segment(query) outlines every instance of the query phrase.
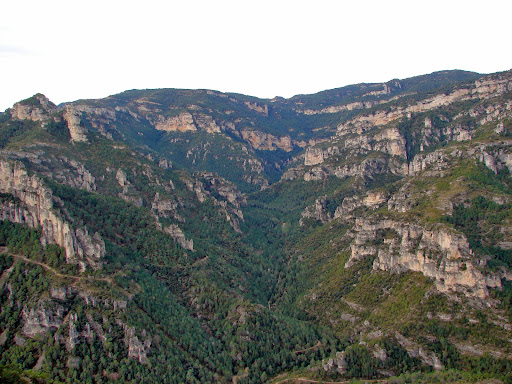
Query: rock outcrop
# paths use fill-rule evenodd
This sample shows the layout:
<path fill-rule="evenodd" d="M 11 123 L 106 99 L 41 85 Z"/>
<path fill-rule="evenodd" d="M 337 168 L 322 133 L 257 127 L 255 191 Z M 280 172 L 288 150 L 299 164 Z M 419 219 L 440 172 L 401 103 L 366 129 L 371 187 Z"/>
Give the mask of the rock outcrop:
<path fill-rule="evenodd" d="M 48 301 L 43 300 L 39 300 L 34 307 L 30 308 L 24 307 L 22 312 L 22 316 L 24 320 L 24 324 L 21 332 L 28 337 L 32 338 L 50 331 L 50 328 L 59 328 L 62 323 L 65 310 L 62 306 L 49 305 Z"/>
<path fill-rule="evenodd" d="M 347 370 L 349 367 L 347 362 L 344 356 L 346 352 L 336 352 L 336 354 L 334 358 L 330 358 L 322 361 L 322 367 L 324 370 L 326 372 L 334 370 L 340 374 L 344 374 Z"/>
<path fill-rule="evenodd" d="M 71 141 L 76 142 L 88 142 L 88 139 L 86 135 L 86 129 L 80 125 L 81 121 L 80 117 L 82 113 L 78 109 L 72 106 L 66 106 L 63 115 L 64 120 L 67 122 L 69 132 L 71 139 Z"/>
<path fill-rule="evenodd" d="M 327 159 L 335 155 L 340 155 L 340 148 L 336 146 L 332 146 L 327 148 L 315 147 L 307 147 L 304 156 L 304 166 L 312 166 L 316 165 L 321 164 Z"/>
<path fill-rule="evenodd" d="M 72 187 L 82 189 L 88 191 L 95 191 L 97 188 L 96 179 L 91 173 L 84 165 L 76 161 L 61 157 L 60 159 L 67 167 L 68 172 L 64 171 L 58 171 L 54 172 L 54 179 L 62 183 Z"/>
<path fill-rule="evenodd" d="M 437 355 L 433 352 L 425 350 L 424 348 L 411 340 L 396 332 L 395 336 L 400 345 L 404 348 L 411 357 L 415 357 L 420 359 L 423 363 L 431 366 L 436 370 L 442 370 L 444 367 L 441 361 Z"/>
<path fill-rule="evenodd" d="M 85 269 L 87 265 L 94 268 L 98 268 L 105 253 L 105 245 L 99 234 L 89 235 L 86 227 L 74 228 L 63 217 L 58 208 L 54 206 L 54 198 L 50 189 L 36 176 L 29 176 L 23 164 L 18 161 L 0 160 L 0 192 L 6 193 L 15 197 L 14 201 L 5 202 L 0 205 L 0 218 L 26 225 L 33 228 L 41 227 L 41 242 L 43 246 L 49 243 L 55 243 L 64 248 L 67 262 L 80 264 L 81 268 Z"/>
<path fill-rule="evenodd" d="M 200 129 L 205 131 L 208 133 L 220 133 L 221 129 L 214 119 L 211 116 L 203 114 L 197 114 L 194 116 L 195 122 Z"/>
<path fill-rule="evenodd" d="M 290 136 L 284 136 L 278 137 L 271 134 L 266 133 L 255 130 L 249 129 L 244 129 L 240 132 L 243 139 L 249 143 L 254 149 L 262 150 L 266 150 L 273 151 L 277 149 L 281 149 L 287 152 L 293 151 L 293 142 Z"/>
<path fill-rule="evenodd" d="M 216 206 L 220 207 L 220 211 L 225 215 L 226 219 L 236 232 L 240 232 L 239 224 L 239 220 L 244 220 L 243 213 L 241 207 L 246 204 L 246 198 L 238 189 L 234 184 L 220 177 L 213 173 L 207 172 L 198 173 L 198 178 L 194 180 L 187 178 L 182 179 L 188 189 L 196 194 L 197 199 L 201 203 L 205 202 L 207 199 L 211 199 Z"/>
<path fill-rule="evenodd" d="M 268 105 L 264 104 L 260 104 L 253 102 L 246 101 L 244 104 L 250 109 L 255 111 L 265 116 L 268 116 Z"/>
<path fill-rule="evenodd" d="M 306 115 L 329 114 L 336 113 L 344 111 L 348 111 L 364 109 L 370 108 L 385 101 L 378 102 L 378 101 L 360 101 L 356 102 L 353 102 L 341 105 L 331 106 L 317 110 L 311 109 L 307 109 L 300 111 Z"/>
<path fill-rule="evenodd" d="M 339 178 L 352 177 L 360 177 L 366 179 L 372 179 L 377 175 L 390 173 L 402 176 L 407 171 L 406 164 L 395 158 L 384 157 L 370 157 L 365 159 L 359 163 L 353 163 L 340 165 L 333 167 L 315 167 L 308 170 L 304 175 L 304 181 L 317 180 L 321 180 L 329 176 L 333 175 Z"/>
<path fill-rule="evenodd" d="M 199 174 L 206 182 L 206 188 L 209 190 L 214 191 L 235 207 L 239 208 L 247 203 L 245 196 L 242 194 L 234 184 L 220 177 L 213 173 L 209 172 L 204 172 Z"/>
<path fill-rule="evenodd" d="M 88 169 L 81 162 L 70 159 L 64 156 L 52 157 L 45 152 L 39 150 L 34 152 L 18 150 L 18 151 L 7 150 L 3 149 L 2 153 L 7 159 L 16 160 L 23 162 L 30 162 L 30 168 L 41 174 L 62 184 L 88 191 L 95 191 L 97 188 L 96 179 Z"/>
<path fill-rule="evenodd" d="M 387 196 L 385 193 L 376 191 L 377 192 L 368 192 L 365 197 L 361 197 L 356 195 L 347 197 L 344 198 L 341 205 L 337 207 L 333 218 L 338 219 L 340 218 L 346 220 L 353 218 L 353 212 L 359 208 L 366 208 L 375 209 L 379 207 L 384 204 L 387 200 Z"/>
<path fill-rule="evenodd" d="M 499 171 L 508 168 L 509 172 L 512 172 L 512 141 L 503 141 L 498 144 L 494 143 L 482 144 L 462 149 L 455 148 L 441 149 L 427 153 L 419 153 L 408 163 L 406 174 L 409 176 L 416 176 L 420 174 L 425 176 L 436 177 L 442 176 L 459 161 L 465 159 L 472 160 L 476 160 L 482 163 L 495 174 Z"/>
<path fill-rule="evenodd" d="M 332 113 L 346 110 L 359 109 L 374 107 L 371 113 L 362 113 L 353 118 L 338 125 L 336 135 L 330 138 L 330 144 L 325 144 L 307 147 L 304 156 L 304 167 L 323 165 L 325 171 L 323 175 L 315 170 L 310 170 L 313 174 L 308 175 L 306 170 L 305 180 L 318 180 L 327 176 L 340 173 L 334 172 L 332 163 L 341 162 L 349 158 L 354 159 L 367 156 L 373 152 L 380 152 L 389 156 L 406 159 L 415 155 L 407 152 L 405 136 L 398 130 L 398 121 L 403 118 L 410 118 L 412 114 L 422 113 L 468 100 L 485 100 L 484 104 L 480 103 L 475 107 L 449 119 L 442 115 L 437 116 L 443 123 L 435 127 L 431 117 L 425 117 L 423 130 L 416 139 L 421 152 L 442 142 L 461 141 L 468 141 L 472 139 L 475 127 L 464 123 L 460 124 L 458 119 L 466 115 L 472 118 L 480 118 L 478 124 L 482 125 L 497 119 L 501 120 L 512 117 L 512 102 L 493 102 L 494 98 L 512 90 L 512 80 L 509 74 L 502 74 L 477 81 L 472 85 L 456 89 L 448 94 L 438 94 L 410 104 L 393 104 L 385 108 L 376 106 L 389 100 L 382 100 L 378 102 L 356 102 L 334 107 L 328 107 L 318 111 L 309 111 L 308 114 L 325 113 Z M 355 166 L 348 163 L 348 167 Z M 291 178 L 287 173 L 286 178 Z M 342 176 L 346 173 L 341 171 Z M 500 132 L 505 130 L 500 128 Z"/>
<path fill-rule="evenodd" d="M 486 263 L 481 259 L 479 265 L 475 264 L 476 260 L 466 238 L 462 235 L 439 224 L 430 228 L 414 224 L 387 219 L 381 220 L 372 220 L 358 217 L 352 230 L 351 255 L 345 266 L 347 268 L 368 257 L 375 257 L 373 264 L 373 270 L 382 270 L 398 273 L 409 271 L 419 272 L 435 281 L 437 289 L 443 292 L 461 292 L 467 295 L 483 299 L 488 297 L 488 288 L 501 288 L 501 277 L 491 273 L 484 275 L 480 267 Z"/>
<path fill-rule="evenodd" d="M 112 133 L 117 132 L 115 123 L 117 120 L 117 115 L 116 111 L 120 111 L 124 109 L 115 109 L 83 104 L 69 104 L 64 107 L 64 112 L 63 116 L 65 121 L 67 121 L 72 142 L 88 142 L 87 135 L 87 130 L 82 124 L 82 120 L 88 122 L 92 128 L 96 129 L 101 134 L 110 139 L 114 138 Z M 138 116 L 132 114 L 132 118 L 138 119 Z"/>
<path fill-rule="evenodd" d="M 305 223 L 305 219 L 311 219 L 322 223 L 326 223 L 332 220 L 332 214 L 328 212 L 327 207 L 327 197 L 323 196 L 316 199 L 315 204 L 307 208 L 302 212 L 301 217 L 299 223 L 302 227 Z"/>
<path fill-rule="evenodd" d="M 9 111 L 13 119 L 18 120 L 45 121 L 50 120 L 50 114 L 57 110 L 57 106 L 50 101 L 47 97 L 41 94 L 37 94 L 32 97 L 26 100 L 16 103 Z"/>
<path fill-rule="evenodd" d="M 179 206 L 179 202 L 174 198 L 162 198 L 158 192 L 157 192 L 153 201 L 152 205 L 152 209 L 156 212 L 159 217 L 165 217 L 163 218 L 172 217 L 179 221 L 184 222 L 185 220 L 178 212 L 177 210 Z"/>
<path fill-rule="evenodd" d="M 355 154 L 368 153 L 372 151 L 377 151 L 392 156 L 396 156 L 403 159 L 407 158 L 406 145 L 405 140 L 400 133 L 397 128 L 388 128 L 372 134 L 358 135 L 354 136 L 352 131 L 348 134 L 343 132 L 339 134 L 336 140 L 341 142 L 337 145 L 332 145 L 324 148 L 320 147 L 310 147 L 306 148 L 304 163 L 305 166 L 317 165 L 332 157 L 338 157 L 342 156 L 345 158 L 350 154 Z"/>
<path fill-rule="evenodd" d="M 159 115 L 157 115 L 154 121 L 149 120 L 154 124 L 155 129 L 164 131 L 169 132 L 178 132 L 197 131 L 197 128 L 194 122 L 193 116 L 187 112 L 183 112 L 178 115 L 170 117 L 166 117 Z"/>
<path fill-rule="evenodd" d="M 186 239 L 184 234 L 182 230 L 180 229 L 178 225 L 172 224 L 166 228 L 165 227 L 164 232 L 170 235 L 175 241 L 177 243 L 187 250 L 194 251 L 193 243 L 192 239 L 188 240 Z"/>
<path fill-rule="evenodd" d="M 139 192 L 132 186 L 127 174 L 123 169 L 120 168 L 116 170 L 115 176 L 116 180 L 120 187 L 122 187 L 122 191 L 117 195 L 122 199 L 127 202 L 139 207 L 143 206 L 144 201 Z"/>
<path fill-rule="evenodd" d="M 142 342 L 136 334 L 136 330 L 132 327 L 124 326 L 125 336 L 125 343 L 128 348 L 128 358 L 135 358 L 139 363 L 143 364 L 147 364 L 148 361 L 147 356 L 150 350 L 151 344 L 151 339 L 146 336 L 146 339 Z M 145 331 L 143 331 L 144 335 L 145 337 Z"/>
<path fill-rule="evenodd" d="M 474 99 L 478 99 L 483 100 L 499 96 L 512 90 L 512 79 L 509 74 L 498 74 L 481 80 L 477 80 L 472 86 L 456 89 L 448 94 L 438 94 L 411 105 L 391 107 L 391 111 L 387 110 L 379 110 L 367 115 L 361 115 L 354 118 L 345 123 L 339 125 L 338 131 L 343 131 L 354 127 L 365 128 L 385 125 L 394 120 L 396 120 L 412 113 L 419 113 L 428 111 L 458 102 Z"/>

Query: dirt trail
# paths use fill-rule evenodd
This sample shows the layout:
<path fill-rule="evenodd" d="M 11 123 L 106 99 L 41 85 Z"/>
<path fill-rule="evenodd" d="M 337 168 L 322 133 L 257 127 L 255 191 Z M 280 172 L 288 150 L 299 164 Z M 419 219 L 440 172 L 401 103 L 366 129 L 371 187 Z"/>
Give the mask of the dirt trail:
<path fill-rule="evenodd" d="M 18 259 L 20 259 L 28 263 L 38 265 L 54 274 L 56 276 L 62 278 L 72 279 L 76 281 L 89 280 L 104 281 L 111 284 L 113 283 L 112 279 L 108 277 L 102 278 L 95 277 L 89 276 L 78 276 L 63 274 L 46 264 L 30 259 L 25 256 L 19 254 L 15 254 L 8 251 L 7 247 L 0 247 L 0 253 L 8 254 L 8 255 Z M 5 272 L 12 271 L 12 267 L 5 271 L 0 278 L 0 284 Z"/>
<path fill-rule="evenodd" d="M 322 343 L 318 340 L 316 345 L 313 346 L 305 349 L 301 350 L 294 351 L 294 354 L 301 354 L 314 349 L 318 349 L 318 348 L 322 347 Z"/>

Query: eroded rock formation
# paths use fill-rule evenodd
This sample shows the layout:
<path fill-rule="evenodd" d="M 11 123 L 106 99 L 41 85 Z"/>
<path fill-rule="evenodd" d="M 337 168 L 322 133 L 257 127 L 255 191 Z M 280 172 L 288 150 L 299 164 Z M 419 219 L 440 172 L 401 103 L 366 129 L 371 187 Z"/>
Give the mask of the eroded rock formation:
<path fill-rule="evenodd" d="M 75 228 L 63 218 L 58 207 L 54 206 L 54 198 L 51 190 L 36 176 L 29 176 L 23 164 L 19 162 L 0 159 L 0 191 L 12 195 L 15 199 L 4 202 L 0 205 L 0 217 L 16 223 L 24 224 L 34 228 L 41 227 L 41 244 L 55 243 L 64 248 L 68 263 L 78 263 L 83 270 L 87 266 L 98 268 L 105 253 L 105 245 L 99 234 L 89 235 L 86 227 Z"/>
<path fill-rule="evenodd" d="M 398 273 L 410 271 L 419 272 L 435 281 L 437 289 L 443 292 L 459 292 L 482 299 L 488 297 L 488 288 L 501 288 L 501 276 L 491 273 L 484 274 L 479 267 L 465 237 L 440 224 L 429 228 L 415 224 L 386 219 L 382 220 L 372 220 L 361 218 L 357 218 L 351 233 L 353 240 L 350 247 L 351 255 L 345 266 L 347 268 L 368 257 L 375 257 L 373 264 L 373 270 L 382 270 Z M 479 261 L 485 265 L 485 261 Z"/>

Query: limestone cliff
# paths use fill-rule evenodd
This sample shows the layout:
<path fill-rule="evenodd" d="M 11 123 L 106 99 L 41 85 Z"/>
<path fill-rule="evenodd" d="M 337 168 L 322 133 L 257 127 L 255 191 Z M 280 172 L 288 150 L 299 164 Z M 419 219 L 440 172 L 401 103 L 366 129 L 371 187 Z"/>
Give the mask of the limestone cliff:
<path fill-rule="evenodd" d="M 15 160 L 23 162 L 29 162 L 31 169 L 40 174 L 56 181 L 60 183 L 71 187 L 83 189 L 89 191 L 95 191 L 97 188 L 96 179 L 83 163 L 76 160 L 70 159 L 64 156 L 53 157 L 40 150 L 36 151 L 24 150 L 3 150 L 2 155 L 11 160 Z"/>
<path fill-rule="evenodd" d="M 377 191 L 367 192 L 366 196 L 362 197 L 357 195 L 344 198 L 341 205 L 337 207 L 333 218 L 337 219 L 341 218 L 345 220 L 352 218 L 355 210 L 359 208 L 367 208 L 374 209 L 378 208 L 384 204 L 387 200 L 387 196 L 385 193 Z"/>
<path fill-rule="evenodd" d="M 151 344 L 151 338 L 147 336 L 144 330 L 142 336 L 146 339 L 142 342 L 136 334 L 135 328 L 133 327 L 124 326 L 125 336 L 125 343 L 128 348 L 128 358 L 135 358 L 139 363 L 143 364 L 147 364 L 148 361 L 147 356 L 150 350 Z"/>
<path fill-rule="evenodd" d="M 204 172 L 197 174 L 198 178 L 194 180 L 187 178 L 182 179 L 188 189 L 196 194 L 197 200 L 202 203 L 209 199 L 216 205 L 225 216 L 227 221 L 232 226 L 235 231 L 240 232 L 239 224 L 239 220 L 244 220 L 244 216 L 241 207 L 246 204 L 246 198 L 238 189 L 234 184 L 210 172 Z"/>
<path fill-rule="evenodd" d="M 434 353 L 426 350 L 420 345 L 396 332 L 395 337 L 401 346 L 406 349 L 410 356 L 420 358 L 422 362 L 432 367 L 436 370 L 440 370 L 444 368 L 444 367 L 439 357 Z"/>
<path fill-rule="evenodd" d="M 305 171 L 299 170 L 294 175 L 286 174 L 290 178 L 302 175 L 305 181 L 318 180 L 323 180 L 330 176 L 335 176 L 339 178 L 352 177 L 360 177 L 364 179 L 372 179 L 377 175 L 387 174 L 404 175 L 407 171 L 407 164 L 405 164 L 397 158 L 391 158 L 384 156 L 376 156 L 366 158 L 360 162 L 346 163 L 334 166 L 315 166 Z"/>
<path fill-rule="evenodd" d="M 284 136 L 278 137 L 271 134 L 261 132 L 256 130 L 248 129 L 242 129 L 241 132 L 242 138 L 250 144 L 254 148 L 260 150 L 267 150 L 272 151 L 277 149 L 281 149 L 287 152 L 293 151 L 293 142 L 290 136 Z"/>
<path fill-rule="evenodd" d="M 155 129 L 170 132 L 178 131 L 179 132 L 196 131 L 197 129 L 191 114 L 187 112 L 181 112 L 178 116 L 166 117 L 159 115 L 156 118 L 153 122 Z"/>
<path fill-rule="evenodd" d="M 220 133 L 221 129 L 214 119 L 210 116 L 205 114 L 197 114 L 193 117 L 195 118 L 195 122 L 199 128 L 207 132 L 208 133 Z"/>
<path fill-rule="evenodd" d="M 481 80 L 477 80 L 472 86 L 463 88 L 456 89 L 448 94 L 438 94 L 411 105 L 392 107 L 391 111 L 385 110 L 379 110 L 371 114 L 365 115 L 361 115 L 338 126 L 338 130 L 341 131 L 355 127 L 381 126 L 411 113 L 419 113 L 428 111 L 457 102 L 475 99 L 487 99 L 499 96 L 512 90 L 512 79 L 509 72 L 502 75 L 491 76 Z"/>
<path fill-rule="evenodd" d="M 63 116 L 64 120 L 67 122 L 69 133 L 71 137 L 71 141 L 78 142 L 88 142 L 85 128 L 80 125 L 81 120 L 80 117 L 80 111 L 77 109 L 70 106 L 66 106 Z"/>
<path fill-rule="evenodd" d="M 21 334 L 26 337 L 37 340 L 51 333 L 56 343 L 64 345 L 67 351 L 72 353 L 76 346 L 84 342 L 90 344 L 97 338 L 104 346 L 112 337 L 114 332 L 112 324 L 113 319 L 103 312 L 103 316 L 96 316 L 104 309 L 116 315 L 115 320 L 124 333 L 124 339 L 127 349 L 127 357 L 134 358 L 144 365 L 147 361 L 147 355 L 150 350 L 151 342 L 145 330 L 138 330 L 123 323 L 120 319 L 127 307 L 127 300 L 116 300 L 105 297 L 101 299 L 93 296 L 88 292 L 73 286 L 51 286 L 47 294 L 35 302 L 24 305 L 21 314 L 22 325 Z M 79 316 L 73 304 L 78 302 L 80 306 L 87 308 L 85 315 Z M 69 357 L 68 364 L 73 366 L 79 363 L 79 359 Z M 20 335 L 15 335 L 21 344 L 26 342 Z M 18 305 L 11 301 L 8 305 Z M 139 337 L 143 339 L 143 342 L 139 341 Z"/>
<path fill-rule="evenodd" d="M 244 104 L 250 109 L 255 111 L 265 116 L 268 116 L 268 105 L 264 104 L 260 104 L 253 102 L 246 101 Z"/>
<path fill-rule="evenodd" d="M 65 220 L 58 207 L 54 204 L 55 200 L 51 191 L 38 177 L 29 175 L 21 162 L 0 159 L 0 192 L 13 195 L 17 200 L 3 203 L 0 207 L 0 215 L 2 219 L 26 225 L 33 228 L 41 227 L 41 244 L 55 243 L 64 248 L 68 263 L 78 263 L 84 270 L 86 266 L 97 268 L 101 265 L 101 259 L 105 253 L 105 245 L 99 234 L 89 235 L 86 227 L 73 228 L 71 224 Z"/>
<path fill-rule="evenodd" d="M 184 234 L 180 227 L 179 226 L 174 224 L 171 224 L 171 225 L 165 228 L 164 227 L 164 232 L 170 235 L 175 241 L 177 243 L 187 250 L 194 251 L 193 241 L 192 239 L 188 240 L 186 239 Z"/>
<path fill-rule="evenodd" d="M 317 110 L 313 109 L 306 109 L 302 111 L 298 110 L 306 115 L 328 114 L 335 113 L 344 111 L 348 111 L 364 109 L 370 108 L 380 103 L 376 101 L 366 101 L 362 102 L 358 101 L 359 102 L 353 102 L 341 105 L 331 106 Z"/>
<path fill-rule="evenodd" d="M 307 166 L 322 164 L 329 158 L 342 156 L 346 157 L 347 152 L 356 154 L 364 152 L 367 153 L 373 151 L 381 152 L 391 156 L 396 156 L 405 159 L 407 156 L 405 139 L 400 133 L 397 128 L 393 127 L 376 132 L 363 135 L 354 135 L 354 132 L 343 132 L 339 133 L 336 140 L 338 144 L 327 147 L 307 147 L 305 152 L 304 165 Z"/>
<path fill-rule="evenodd" d="M 179 200 L 175 197 L 171 198 L 162 198 L 158 192 L 155 195 L 152 205 L 152 209 L 157 212 L 155 213 L 160 217 L 165 217 L 163 218 L 172 217 L 179 221 L 183 222 L 186 220 L 176 211 L 181 204 Z"/>
<path fill-rule="evenodd" d="M 311 219 L 322 223 L 326 223 L 332 220 L 332 214 L 328 212 L 327 207 L 327 196 L 323 196 L 316 199 L 315 204 L 306 208 L 302 213 L 299 223 L 302 227 L 305 223 L 305 219 Z"/>
<path fill-rule="evenodd" d="M 84 126 L 83 122 L 87 122 L 90 126 L 98 131 L 102 135 L 110 139 L 113 139 L 113 133 L 117 132 L 117 128 L 116 124 L 117 118 L 117 112 L 126 110 L 117 108 L 117 109 L 103 107 L 99 107 L 78 103 L 76 104 L 69 104 L 64 107 L 63 117 L 67 122 L 72 141 L 77 142 L 88 142 L 87 135 L 87 130 Z M 138 118 L 135 114 L 132 118 L 136 119 Z M 125 111 L 128 113 L 131 111 Z"/>
<path fill-rule="evenodd" d="M 510 161 L 512 153 L 512 141 L 508 140 L 504 140 L 499 143 L 481 143 L 477 145 L 460 149 L 441 149 L 429 153 L 416 155 L 412 161 L 408 164 L 408 175 L 414 176 L 426 171 L 428 176 L 442 176 L 442 171 L 447 169 L 455 164 L 462 159 L 476 160 L 482 163 L 495 174 L 499 171 L 507 168 L 509 172 L 512 172 L 512 165 Z"/>
<path fill-rule="evenodd" d="M 498 120 L 497 130 L 504 133 L 503 121 L 512 116 L 512 102 L 498 98 L 512 89 L 512 81 L 511 72 L 507 73 L 489 76 L 468 86 L 456 88 L 451 92 L 432 95 L 407 104 L 402 102 L 389 104 L 386 108 L 374 104 L 371 113 L 359 113 L 354 117 L 339 124 L 335 135 L 327 143 L 307 146 L 304 154 L 305 180 L 317 180 L 330 175 L 346 175 L 354 172 L 337 172 L 331 163 L 342 162 L 348 159 L 367 156 L 373 152 L 378 152 L 404 160 L 416 154 L 410 150 L 415 145 L 421 152 L 442 142 L 467 141 L 472 139 L 478 126 Z M 433 124 L 431 116 L 425 113 L 424 124 L 414 138 L 415 142 L 411 143 L 413 132 L 401 132 L 398 124 L 400 120 L 411 118 L 412 114 L 418 114 L 436 110 L 470 100 L 475 106 L 469 109 L 465 109 L 457 115 L 448 117 L 440 113 L 436 115 L 437 123 Z M 324 110 L 318 112 L 331 112 L 371 107 L 361 102 L 356 102 Z M 402 170 L 391 172 L 397 174 L 407 174 L 407 165 Z M 285 178 L 298 178 L 298 170 L 294 170 L 294 176 L 287 174 Z M 317 168 L 307 168 L 307 167 L 322 165 L 323 173 Z M 467 123 L 468 118 L 473 119 L 474 123 Z M 351 164 L 346 166 L 353 168 L 357 164 Z M 413 170 L 417 164 L 412 164 Z"/>
<path fill-rule="evenodd" d="M 311 166 L 321 164 L 328 158 L 332 156 L 340 154 L 340 149 L 336 146 L 332 146 L 327 148 L 315 147 L 307 147 L 304 156 L 304 165 Z"/>
<path fill-rule="evenodd" d="M 50 114 L 57 110 L 57 106 L 50 101 L 47 97 L 41 94 L 36 94 L 31 98 L 15 104 L 9 111 L 13 119 L 20 120 L 45 121 L 50 119 Z"/>
<path fill-rule="evenodd" d="M 63 306 L 59 305 L 55 306 L 50 304 L 48 300 L 39 300 L 36 305 L 30 308 L 25 306 L 22 311 L 22 316 L 24 321 L 24 325 L 21 332 L 26 336 L 32 338 L 50 331 L 51 328 L 59 328 L 63 321 L 65 310 Z"/>
<path fill-rule="evenodd" d="M 488 288 L 501 288 L 501 276 L 489 272 L 484 274 L 480 267 L 486 263 L 481 260 L 476 260 L 464 236 L 439 224 L 435 226 L 423 226 L 411 223 L 387 219 L 381 220 L 357 218 L 350 235 L 353 239 L 350 246 L 351 255 L 345 266 L 347 268 L 367 257 L 375 257 L 373 264 L 373 270 L 384 270 L 396 273 L 411 271 L 419 272 L 434 280 L 437 288 L 443 292 L 461 292 L 467 295 L 483 299 L 488 298 Z"/>

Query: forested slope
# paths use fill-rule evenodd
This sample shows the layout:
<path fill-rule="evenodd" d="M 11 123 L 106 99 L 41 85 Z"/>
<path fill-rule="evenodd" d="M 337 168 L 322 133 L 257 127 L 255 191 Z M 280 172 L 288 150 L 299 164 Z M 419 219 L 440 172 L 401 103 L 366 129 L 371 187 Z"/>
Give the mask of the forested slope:
<path fill-rule="evenodd" d="M 57 107 L 40 93 L 16 104 L 0 116 L 0 300 L 0 364 L 6 375 L 69 383 L 159 382 L 270 382 L 298 376 L 320 380 L 356 377 L 409 379 L 408 372 L 417 372 L 415 380 L 453 380 L 473 382 L 490 377 L 510 383 L 512 322 L 511 255 L 512 80 L 510 72 L 485 76 L 464 71 L 447 71 L 379 84 L 360 84 L 310 95 L 268 100 L 204 90 L 132 90 L 100 100 L 82 100 Z"/>

